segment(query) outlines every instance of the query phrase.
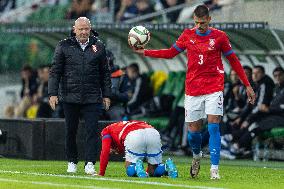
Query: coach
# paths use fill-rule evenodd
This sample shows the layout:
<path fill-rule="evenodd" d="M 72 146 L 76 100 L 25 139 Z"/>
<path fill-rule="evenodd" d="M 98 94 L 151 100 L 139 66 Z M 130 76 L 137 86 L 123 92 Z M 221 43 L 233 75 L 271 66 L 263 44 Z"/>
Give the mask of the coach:
<path fill-rule="evenodd" d="M 98 129 L 98 119 L 102 109 L 102 102 L 106 110 L 108 109 L 110 104 L 111 83 L 110 74 L 107 63 L 106 53 L 104 44 L 95 36 L 91 34 L 91 22 L 85 17 L 80 17 L 75 22 L 73 27 L 75 36 L 72 36 L 59 42 L 55 50 L 48 84 L 49 102 L 53 111 L 60 100 L 63 104 L 65 117 L 66 135 L 66 154 L 68 162 L 67 172 L 71 173 L 75 173 L 77 170 L 78 157 L 76 139 L 77 130 L 80 116 L 85 120 L 86 135 L 85 146 L 85 174 L 96 174 L 94 167 L 98 151 L 99 134 Z"/>

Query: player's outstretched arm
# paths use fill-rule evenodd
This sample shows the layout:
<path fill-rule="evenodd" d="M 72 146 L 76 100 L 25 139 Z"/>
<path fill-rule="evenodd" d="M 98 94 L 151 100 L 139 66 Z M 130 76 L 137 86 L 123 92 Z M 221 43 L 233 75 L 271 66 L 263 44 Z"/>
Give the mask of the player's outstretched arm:
<path fill-rule="evenodd" d="M 171 48 L 167 49 L 154 50 L 140 49 L 133 48 L 133 51 L 141 55 L 150 57 L 155 58 L 159 58 L 170 59 L 174 57 L 180 53 L 180 51 L 178 51 L 173 45 Z"/>

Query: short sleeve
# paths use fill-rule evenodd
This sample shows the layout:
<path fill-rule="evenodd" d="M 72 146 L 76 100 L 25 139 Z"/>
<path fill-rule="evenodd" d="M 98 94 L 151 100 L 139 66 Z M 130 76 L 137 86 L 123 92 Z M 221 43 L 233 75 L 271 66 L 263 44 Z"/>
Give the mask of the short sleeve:
<path fill-rule="evenodd" d="M 186 48 L 186 38 L 185 29 L 182 34 L 181 34 L 177 40 L 173 45 L 174 48 L 179 52 L 181 52 L 185 50 Z"/>
<path fill-rule="evenodd" d="M 221 39 L 221 49 L 224 56 L 228 56 L 232 54 L 233 52 L 228 36 L 224 33 L 224 34 Z"/>

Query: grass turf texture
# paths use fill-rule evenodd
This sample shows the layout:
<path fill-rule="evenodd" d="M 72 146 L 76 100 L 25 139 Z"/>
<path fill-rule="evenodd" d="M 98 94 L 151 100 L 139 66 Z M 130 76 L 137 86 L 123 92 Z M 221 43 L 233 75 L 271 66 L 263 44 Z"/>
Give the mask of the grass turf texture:
<path fill-rule="evenodd" d="M 126 176 L 123 162 L 110 162 L 105 177 L 100 177 L 86 176 L 83 171 L 83 162 L 78 163 L 78 172 L 73 176 L 66 173 L 66 162 L 62 161 L 37 161 L 23 160 L 0 158 L 0 189 L 44 189 L 65 188 L 110 189 L 131 189 L 178 188 L 192 188 L 209 189 L 218 188 L 247 189 L 251 188 L 260 189 L 266 189 L 271 188 L 284 189 L 284 162 L 256 162 L 244 160 L 227 161 L 222 159 L 220 169 L 221 180 L 216 181 L 210 179 L 209 175 L 210 163 L 208 159 L 203 159 L 201 163 L 201 169 L 197 179 L 193 179 L 189 178 L 189 169 L 191 158 L 185 157 L 173 157 L 179 171 L 179 178 L 175 179 L 165 178 L 148 178 L 144 179 L 134 178 L 130 178 Z M 96 170 L 100 169 L 96 163 Z"/>

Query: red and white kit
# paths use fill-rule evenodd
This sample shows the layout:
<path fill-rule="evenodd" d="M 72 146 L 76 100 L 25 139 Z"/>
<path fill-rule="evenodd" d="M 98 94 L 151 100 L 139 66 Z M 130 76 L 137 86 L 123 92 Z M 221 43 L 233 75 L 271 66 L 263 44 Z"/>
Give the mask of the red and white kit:
<path fill-rule="evenodd" d="M 224 70 L 221 57 L 222 53 L 228 59 L 231 66 L 236 72 L 246 87 L 250 85 L 243 69 L 237 57 L 233 51 L 226 33 L 217 29 L 209 27 L 205 33 L 200 33 L 198 29 L 194 28 L 190 29 L 185 29 L 176 42 L 171 48 L 158 50 L 145 50 L 144 54 L 146 56 L 158 58 L 172 58 L 185 50 L 187 51 L 187 68 L 185 84 L 185 92 L 186 96 L 185 101 L 185 107 L 188 117 L 186 117 L 186 121 L 195 121 L 203 117 L 204 117 L 204 113 L 197 116 L 198 112 L 191 113 L 194 107 L 190 105 L 194 102 L 197 104 L 200 102 L 199 106 L 202 109 L 195 110 L 215 115 L 223 115 L 223 104 L 220 104 L 223 99 L 219 99 L 222 94 L 224 87 Z M 188 103 L 191 107 L 186 107 Z M 213 95 L 211 99 L 211 94 Z M 198 98 L 191 98 L 196 97 Z"/>
<path fill-rule="evenodd" d="M 142 121 L 121 121 L 110 125 L 103 129 L 101 133 L 102 141 L 102 150 L 100 156 L 100 175 L 104 175 L 109 160 L 109 156 L 111 148 L 115 150 L 120 153 L 125 153 L 126 161 L 134 163 L 139 159 L 147 158 L 148 163 L 155 165 L 162 162 L 162 155 L 161 146 L 162 146 L 159 132 L 150 125 Z"/>

